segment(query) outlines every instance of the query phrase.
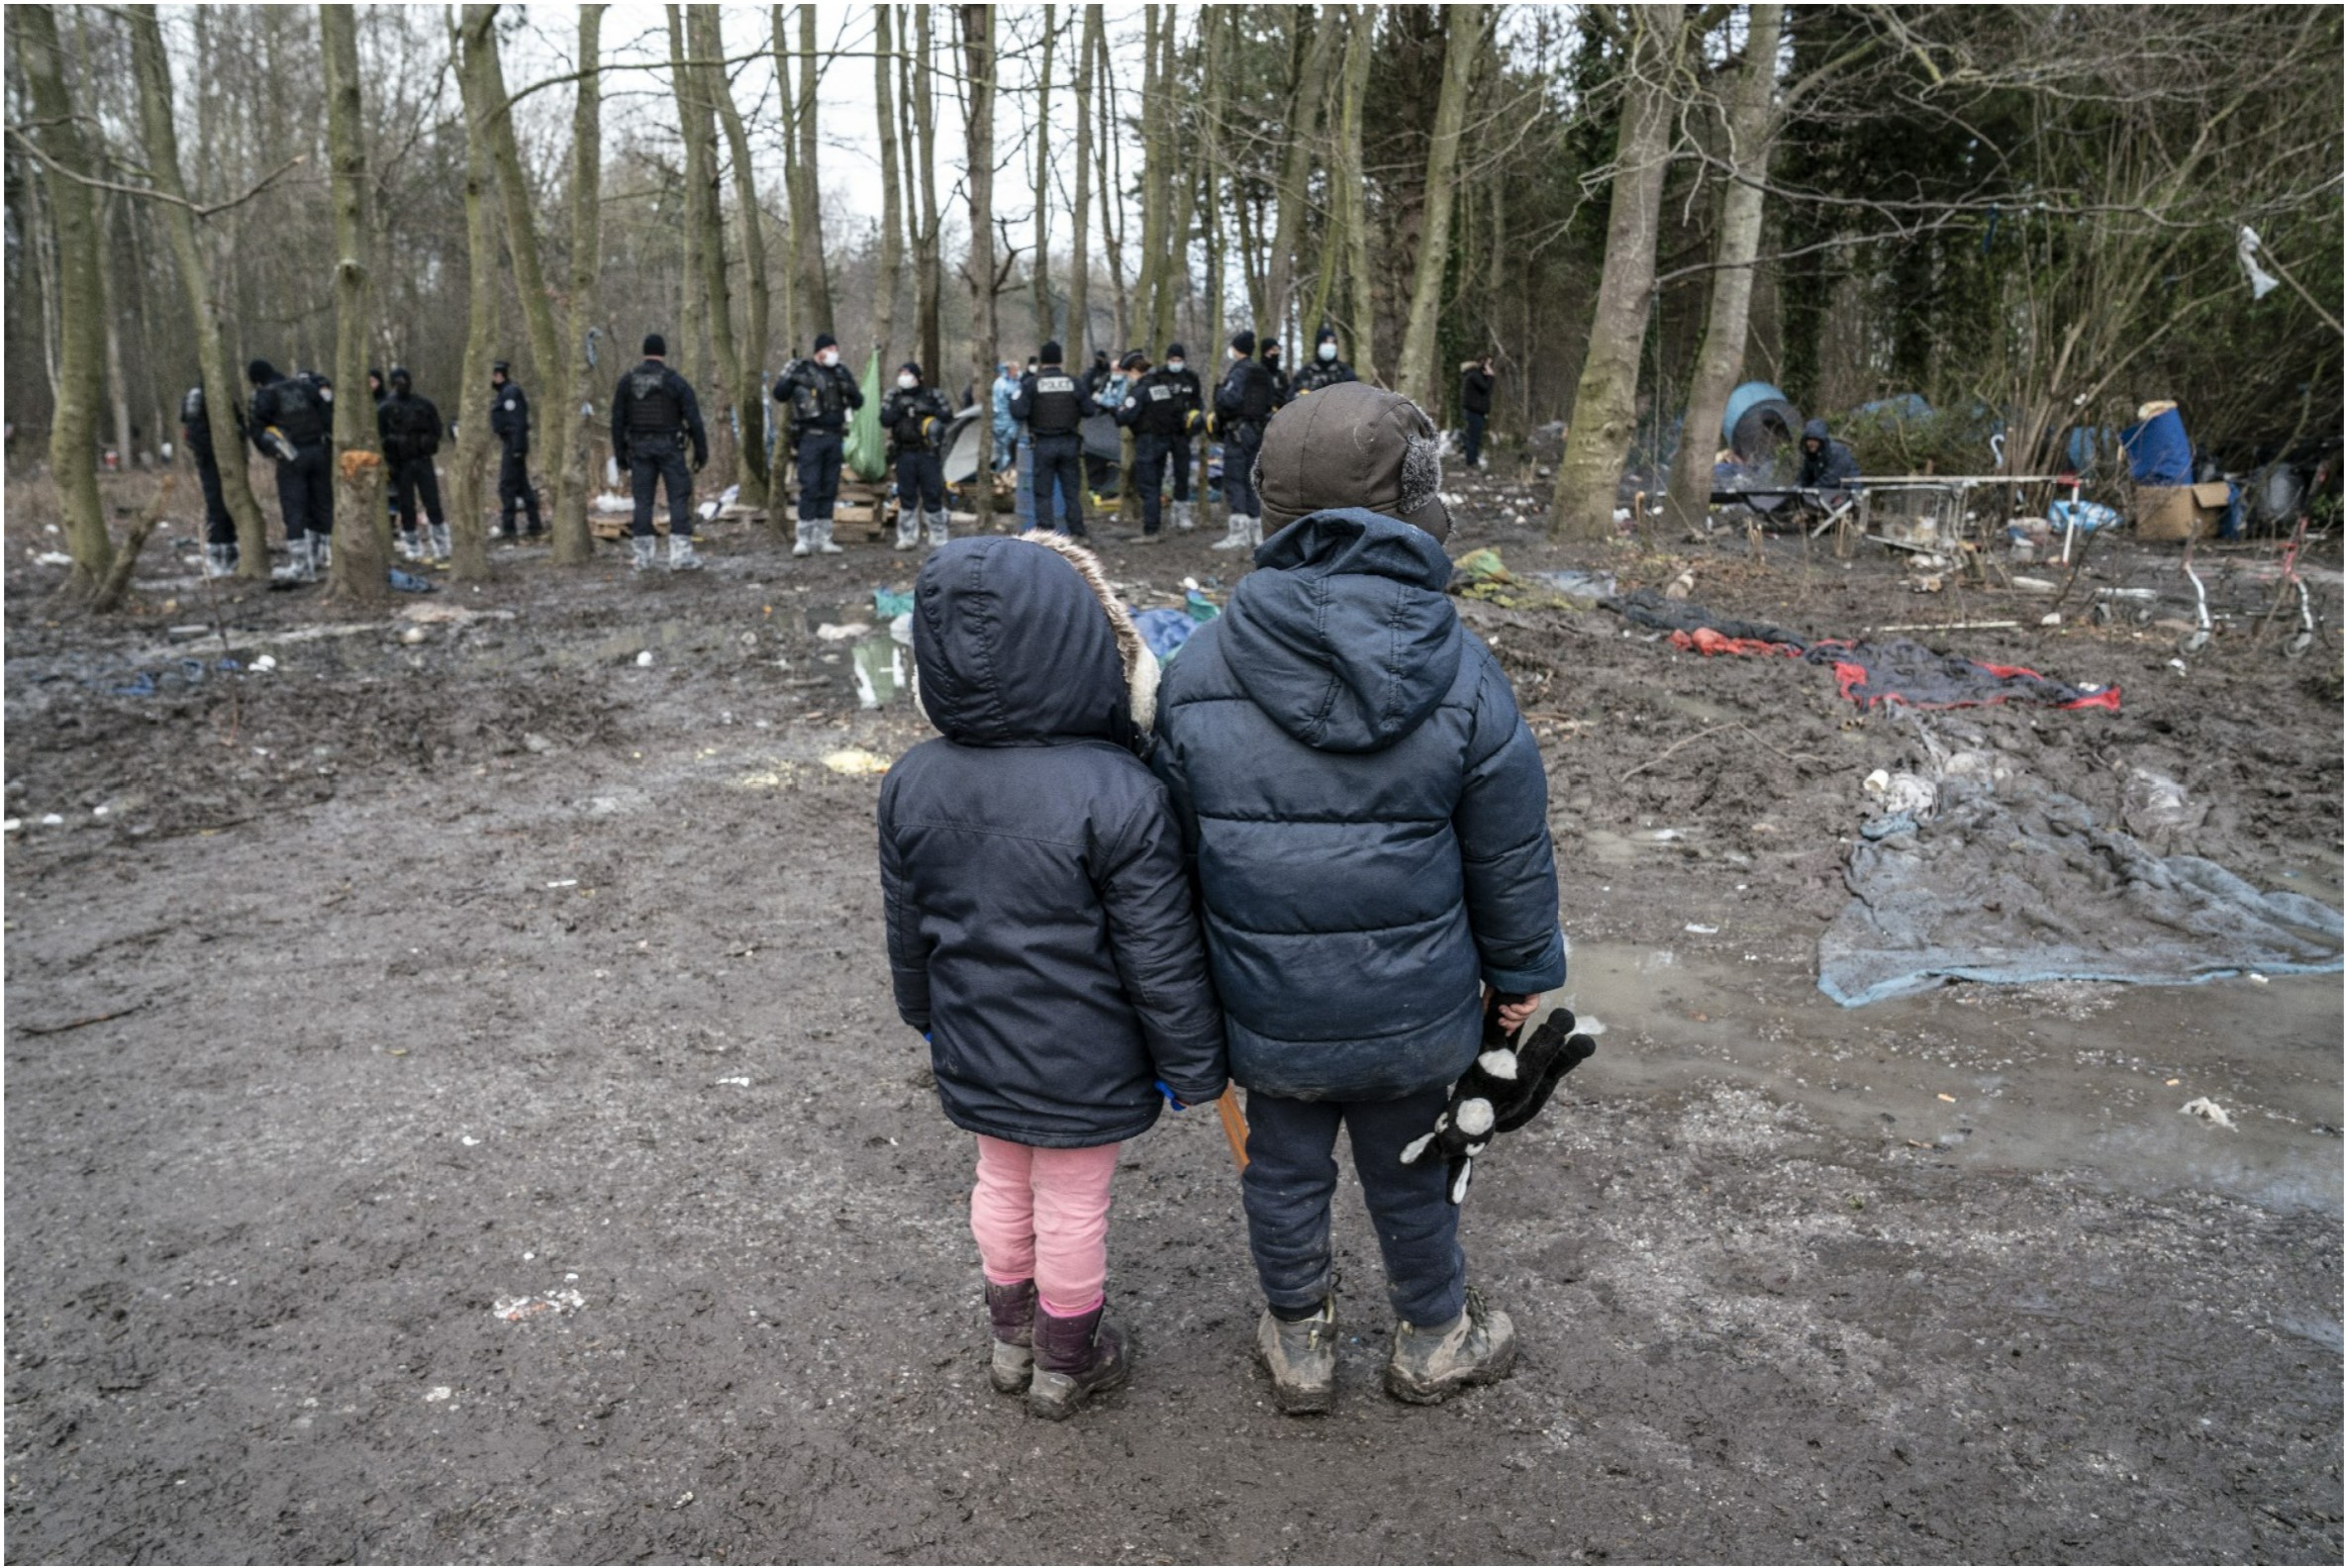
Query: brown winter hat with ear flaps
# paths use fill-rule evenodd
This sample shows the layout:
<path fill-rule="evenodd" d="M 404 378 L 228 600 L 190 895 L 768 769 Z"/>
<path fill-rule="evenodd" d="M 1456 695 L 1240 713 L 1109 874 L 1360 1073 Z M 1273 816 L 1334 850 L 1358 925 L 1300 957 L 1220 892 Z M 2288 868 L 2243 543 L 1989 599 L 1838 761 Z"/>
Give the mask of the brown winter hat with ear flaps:
<path fill-rule="evenodd" d="M 1274 533 L 1317 511 L 1360 507 L 1416 526 L 1443 541 L 1453 524 L 1439 493 L 1442 474 L 1438 436 L 1429 418 L 1411 399 L 1354 381 L 1328 387 L 1279 409 L 1265 431 L 1253 476 L 1265 533 Z"/>

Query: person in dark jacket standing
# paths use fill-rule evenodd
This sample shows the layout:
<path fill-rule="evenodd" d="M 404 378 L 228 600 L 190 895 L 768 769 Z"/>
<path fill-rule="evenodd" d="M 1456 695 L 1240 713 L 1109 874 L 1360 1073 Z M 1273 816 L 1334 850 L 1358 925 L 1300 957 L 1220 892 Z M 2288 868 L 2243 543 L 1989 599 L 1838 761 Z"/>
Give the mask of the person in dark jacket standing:
<path fill-rule="evenodd" d="M 1185 368 L 1185 346 L 1175 342 L 1168 349 L 1167 365 L 1142 373 L 1117 412 L 1117 422 L 1134 432 L 1133 479 L 1142 503 L 1144 543 L 1161 539 L 1162 495 L 1167 462 L 1174 472 L 1174 528 L 1185 531 L 1194 527 L 1189 494 L 1192 434 L 1200 419 L 1201 390 L 1196 375 Z"/>
<path fill-rule="evenodd" d="M 1263 367 L 1270 378 L 1272 386 L 1272 412 L 1292 401 L 1293 385 L 1283 361 L 1283 351 L 1279 341 L 1274 338 L 1262 341 L 1260 355 Z"/>
<path fill-rule="evenodd" d="M 1249 329 L 1231 337 L 1226 369 L 1215 395 L 1216 434 L 1222 442 L 1222 487 L 1229 514 L 1228 534 L 1210 547 L 1220 550 L 1253 547 L 1261 542 L 1261 520 L 1252 484 L 1253 465 L 1260 448 L 1264 428 L 1275 408 L 1276 383 L 1254 356 L 1255 337 Z"/>
<path fill-rule="evenodd" d="M 925 384 L 922 366 L 915 360 L 901 365 L 896 386 L 882 401 L 877 418 L 887 433 L 895 460 L 898 515 L 897 550 L 918 548 L 925 519 L 930 545 L 941 545 L 949 539 L 949 515 L 945 509 L 941 451 L 953 413 L 943 393 Z"/>
<path fill-rule="evenodd" d="M 788 408 L 799 481 L 794 556 L 842 552 L 832 538 L 833 516 L 843 456 L 843 439 L 848 413 L 862 406 L 863 396 L 851 372 L 841 365 L 836 340 L 827 332 L 815 337 L 813 359 L 794 359 L 774 382 L 773 397 Z"/>
<path fill-rule="evenodd" d="M 642 341 L 643 359 L 620 378 L 612 405 L 611 441 L 617 461 L 631 470 L 635 503 L 632 531 L 632 566 L 638 571 L 656 564 L 653 505 L 660 485 L 664 480 L 670 512 L 669 569 L 694 569 L 701 565 L 693 547 L 692 473 L 706 465 L 709 442 L 693 387 L 665 362 L 664 337 L 654 332 Z M 691 467 L 685 467 L 685 438 L 690 438 Z"/>
<path fill-rule="evenodd" d="M 1227 1082 L 1222 1023 L 1210 986 L 1176 821 L 1163 788 L 1137 756 L 1151 722 L 1157 666 L 1091 554 L 1053 535 L 952 540 L 927 558 L 917 583 L 912 632 L 922 705 L 942 735 L 914 747 L 889 769 L 879 799 L 879 848 L 893 992 L 902 1019 L 927 1036 L 943 1113 L 977 1139 L 977 1177 L 969 1215 L 985 1272 L 995 1388 L 1026 1394 L 1029 1411 L 1056 1419 L 1127 1374 L 1122 1336 L 1103 1323 L 1107 1209 L 1120 1144 L 1151 1127 L 1160 1112 L 1158 1082 L 1179 1108 L 1217 1100 Z"/>
<path fill-rule="evenodd" d="M 247 364 L 247 378 L 255 389 L 247 419 L 247 431 L 256 448 L 275 460 L 278 491 L 291 560 L 282 574 L 292 580 L 309 581 L 331 565 L 332 508 L 330 399 L 311 377 L 299 373 L 280 377 L 268 360 L 255 358 Z"/>
<path fill-rule="evenodd" d="M 1463 460 L 1468 467 L 1481 467 L 1481 448 L 1495 385 L 1492 356 L 1486 355 L 1461 366 L 1460 403 L 1464 421 Z"/>
<path fill-rule="evenodd" d="M 1087 538 L 1083 498 L 1081 423 L 1099 410 L 1093 398 L 1063 367 L 1061 345 L 1051 341 L 1040 346 L 1035 367 L 1027 371 L 1010 408 L 1013 418 L 1026 425 L 1030 445 L 1035 529 L 1059 532 L 1078 539 Z"/>
<path fill-rule="evenodd" d="M 242 560 L 233 518 L 226 502 L 202 385 L 191 387 L 183 397 L 180 417 L 183 441 L 197 469 L 205 503 L 206 523 L 205 574 L 219 578 L 233 574 Z M 242 410 L 231 410 L 233 416 L 242 424 Z M 235 439 L 244 440 L 241 427 Z"/>
<path fill-rule="evenodd" d="M 1358 382 L 1315 392 L 1273 420 L 1260 455 L 1261 500 L 1270 537 L 1220 618 L 1197 629 L 1166 673 L 1152 762 L 1169 787 L 1198 872 L 1215 982 L 1225 1012 L 1232 1078 L 1250 1091 L 1244 1201 L 1254 1261 L 1268 1304 L 1255 1340 L 1283 1410 L 1325 1411 L 1332 1397 L 1335 1335 L 1329 1208 L 1337 1177 L 1331 1150 L 1342 1127 L 1376 1230 L 1398 1324 L 1385 1380 L 1395 1397 L 1424 1403 L 1506 1374 L 1514 1352 L 1513 1323 L 1469 1290 L 1444 1162 L 1403 1163 L 1403 1152 L 1434 1130 L 1452 1083 L 1478 1056 L 1486 985 L 1512 1029 L 1566 976 L 1542 761 L 1495 656 L 1462 627 L 1444 591 L 1450 577 L 1437 433 L 1415 403 Z"/>
<path fill-rule="evenodd" d="M 1356 380 L 1356 374 L 1348 363 L 1341 359 L 1337 335 L 1332 325 L 1322 324 L 1319 331 L 1314 355 L 1295 375 L 1294 390 L 1298 396 L 1320 390 L 1328 386 Z"/>
<path fill-rule="evenodd" d="M 411 372 L 396 365 L 389 374 L 387 395 L 375 404 L 378 437 L 388 476 L 393 514 L 398 521 L 400 553 L 404 559 L 447 562 L 453 549 L 438 484 L 436 458 L 445 426 L 435 404 L 413 393 Z M 429 524 L 420 523 L 419 505 Z"/>
<path fill-rule="evenodd" d="M 538 497 L 528 476 L 531 428 L 530 407 L 524 390 L 510 378 L 509 361 L 496 360 L 491 368 L 492 403 L 490 419 L 492 433 L 501 441 L 502 452 L 498 488 L 501 510 L 500 537 L 509 540 L 516 538 L 516 508 L 526 513 L 528 537 L 537 538 L 545 532 L 540 514 Z"/>
<path fill-rule="evenodd" d="M 1829 436 L 1827 423 L 1819 418 L 1806 422 L 1801 441 L 1802 459 L 1797 483 L 1801 490 L 1814 493 L 1801 498 L 1804 506 L 1827 511 L 1841 504 L 1862 473 L 1851 447 Z"/>

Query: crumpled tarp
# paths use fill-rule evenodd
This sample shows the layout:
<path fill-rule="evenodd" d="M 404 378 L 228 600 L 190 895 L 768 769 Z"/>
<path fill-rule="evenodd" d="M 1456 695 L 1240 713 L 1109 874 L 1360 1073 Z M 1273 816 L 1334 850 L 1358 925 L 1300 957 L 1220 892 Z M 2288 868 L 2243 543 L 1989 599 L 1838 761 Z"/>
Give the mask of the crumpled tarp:
<path fill-rule="evenodd" d="M 1851 898 L 1818 939 L 1818 987 L 1840 1005 L 1854 1007 L 1956 979 L 2014 985 L 2055 979 L 2188 985 L 2251 970 L 2268 974 L 2345 969 L 2345 918 L 2312 898 L 2289 892 L 2262 892 L 2213 861 L 2190 855 L 2159 856 L 2127 833 L 2098 826 L 2082 802 L 2022 780 L 2005 799 L 1987 779 L 1949 778 L 1939 782 L 1935 816 L 1924 822 L 1905 813 L 1867 824 L 1845 871 Z"/>
<path fill-rule="evenodd" d="M 1160 661 L 1169 661 L 1188 640 L 1198 627 L 1219 617 L 1221 611 L 1201 590 L 1188 589 L 1183 607 L 1133 610 L 1129 613 L 1134 626 L 1144 642 Z"/>
<path fill-rule="evenodd" d="M 1702 606 L 1669 600 L 1655 590 L 1641 589 L 1607 604 L 1635 624 L 1669 630 L 1672 646 L 1706 655 L 1781 656 L 1830 668 L 1842 696 L 1867 711 L 1891 702 L 1916 708 L 1941 709 L 1996 705 L 2015 699 L 2069 709 L 2119 710 L 2121 694 L 2116 686 L 2073 686 L 2024 667 L 1995 664 L 1937 651 L 1905 637 L 1876 642 L 1828 638 L 1808 640 L 1776 626 L 1714 616 Z"/>
<path fill-rule="evenodd" d="M 845 469 L 861 481 L 870 482 L 883 478 L 887 471 L 887 434 L 878 419 L 881 396 L 879 351 L 874 347 L 859 383 L 863 404 L 849 415 L 842 455 Z"/>

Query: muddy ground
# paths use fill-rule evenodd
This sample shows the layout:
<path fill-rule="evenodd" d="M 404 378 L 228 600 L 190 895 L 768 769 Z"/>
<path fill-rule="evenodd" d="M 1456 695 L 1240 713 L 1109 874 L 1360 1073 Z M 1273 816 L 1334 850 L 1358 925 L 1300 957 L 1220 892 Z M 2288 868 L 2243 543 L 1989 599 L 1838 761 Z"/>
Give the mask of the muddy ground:
<path fill-rule="evenodd" d="M 1169 1119 L 1124 1156 L 1110 1300 L 1140 1349 L 1129 1390 L 1068 1425 L 1037 1423 L 986 1388 L 966 1139 L 943 1121 L 888 995 L 871 836 L 877 779 L 825 764 L 847 748 L 891 758 L 926 733 L 912 712 L 857 710 L 845 648 L 813 629 L 870 617 L 868 590 L 909 575 L 880 545 L 802 563 L 741 531 L 718 532 L 698 577 L 554 570 L 535 548 L 499 550 L 496 581 L 363 617 L 298 592 L 232 589 L 219 612 L 243 674 L 224 674 L 206 593 L 165 541 L 143 568 L 136 612 L 96 626 L 52 613 L 41 512 L 15 491 L 7 557 L 6 1552 L 7 1560 L 2337 1561 L 2340 1555 L 2340 997 L 2334 975 L 2171 989 L 1957 987 L 1850 1013 L 1815 992 L 1814 949 L 1872 770 L 1920 758 L 1907 722 L 1855 714 L 1821 672 L 1771 660 L 1700 660 L 1597 611 L 1468 605 L 1513 671 L 1550 765 L 1576 1006 L 1608 1029 L 1553 1110 L 1482 1162 L 1465 1223 L 1474 1273 L 1525 1343 L 1513 1380 L 1431 1411 L 1389 1404 L 1376 1382 L 1390 1320 L 1356 1191 L 1339 1208 L 1345 1363 L 1332 1417 L 1281 1419 L 1248 1361 L 1254 1296 L 1228 1154 L 1211 1119 Z M 2176 669 L 2172 629 L 2078 625 L 2096 585 L 2180 585 L 2171 552 L 2104 545 L 2048 631 L 2043 594 L 1908 592 L 1900 560 L 1659 537 L 1608 551 L 1547 546 L 1527 491 L 1473 485 L 1452 553 L 1492 542 L 1514 567 L 1602 566 L 1635 586 L 1696 570 L 1696 600 L 1817 633 L 1955 620 L 2021 620 L 1933 641 L 2124 692 L 2119 716 L 2003 709 L 1943 718 L 2107 812 L 2135 766 L 2175 776 L 2212 810 L 2182 841 L 2264 885 L 2338 897 L 2341 733 L 2336 639 L 2296 663 L 2233 629 Z M 1141 597 L 1232 568 L 1199 538 L 1106 556 Z M 2270 552 L 2217 553 L 2220 602 L 2262 604 Z M 2198 1095 L 2228 1108 L 2229 1130 L 2180 1114 Z"/>

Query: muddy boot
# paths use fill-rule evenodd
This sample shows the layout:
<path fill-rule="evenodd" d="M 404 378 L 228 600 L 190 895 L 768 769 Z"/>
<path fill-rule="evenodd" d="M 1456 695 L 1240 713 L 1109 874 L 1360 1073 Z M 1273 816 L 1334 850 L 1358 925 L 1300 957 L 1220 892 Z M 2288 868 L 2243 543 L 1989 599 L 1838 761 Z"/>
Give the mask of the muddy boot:
<path fill-rule="evenodd" d="M 1174 530 L 1182 532 L 1192 531 L 1195 527 L 1194 502 L 1175 501 L 1172 505 Z"/>
<path fill-rule="evenodd" d="M 671 534 L 669 540 L 668 568 L 673 571 L 702 569 L 703 561 L 696 553 L 691 536 Z"/>
<path fill-rule="evenodd" d="M 1250 543 L 1247 527 L 1248 520 L 1243 514 L 1231 513 L 1228 519 L 1227 532 L 1224 538 L 1209 547 L 1218 551 L 1247 547 Z"/>
<path fill-rule="evenodd" d="M 1263 541 L 1262 518 L 1257 514 L 1247 516 L 1248 541 L 1249 547 L 1259 547 Z"/>
<path fill-rule="evenodd" d="M 232 575 L 236 569 L 235 546 L 224 544 L 206 544 L 204 554 L 203 574 L 207 577 L 220 578 Z"/>
<path fill-rule="evenodd" d="M 951 540 L 949 511 L 939 508 L 927 513 L 928 540 L 930 547 L 939 546 Z"/>
<path fill-rule="evenodd" d="M 1122 1333 L 1103 1323 L 1104 1305 L 1078 1317 L 1060 1318 L 1038 1307 L 1032 1331 L 1034 1370 L 1026 1401 L 1029 1415 L 1060 1421 L 1072 1415 L 1092 1394 L 1123 1385 L 1129 1369 Z"/>
<path fill-rule="evenodd" d="M 1255 1354 L 1272 1379 L 1275 1402 L 1287 1414 L 1319 1414 L 1331 1410 L 1335 1367 L 1335 1319 L 1331 1297 L 1311 1318 L 1287 1322 L 1266 1309 L 1258 1326 Z"/>
<path fill-rule="evenodd" d="M 1036 1287 L 1029 1279 L 1010 1286 L 987 1283 L 985 1295 L 992 1330 L 989 1376 L 994 1390 L 1007 1394 L 1024 1394 L 1028 1390 L 1033 1368 L 1033 1334 L 1036 1311 Z"/>
<path fill-rule="evenodd" d="M 791 553 L 797 557 L 805 557 L 813 554 L 817 536 L 817 525 L 800 517 L 796 524 L 795 539 Z"/>
<path fill-rule="evenodd" d="M 898 551 L 906 551 L 919 548 L 924 518 L 922 512 L 916 507 L 906 507 L 900 506 L 897 519 L 897 536 L 893 548 Z"/>
<path fill-rule="evenodd" d="M 834 554 L 843 553 L 843 548 L 834 542 L 832 537 L 833 523 L 831 519 L 826 518 L 817 522 L 814 526 L 816 533 L 816 547 L 819 552 L 825 554 Z"/>
<path fill-rule="evenodd" d="M 274 570 L 271 575 L 278 580 L 300 582 L 315 581 L 316 573 L 310 534 L 304 534 L 289 540 L 287 564 Z"/>
<path fill-rule="evenodd" d="M 452 559 L 451 525 L 444 523 L 429 525 L 431 558 L 434 563 L 443 565 Z"/>
<path fill-rule="evenodd" d="M 631 536 L 632 558 L 630 563 L 632 571 L 643 571 L 655 567 L 657 556 L 657 538 L 653 535 Z"/>
<path fill-rule="evenodd" d="M 1478 1290 L 1467 1289 L 1465 1311 L 1449 1323 L 1424 1328 L 1405 1323 L 1397 1324 L 1385 1378 L 1386 1392 L 1400 1401 L 1416 1404 L 1436 1404 L 1467 1387 L 1500 1381 L 1512 1371 L 1516 1347 L 1513 1324 L 1507 1314 L 1488 1309 Z"/>
<path fill-rule="evenodd" d="M 421 560 L 423 548 L 416 530 L 402 529 L 397 532 L 397 543 L 400 559 L 411 563 Z"/>
<path fill-rule="evenodd" d="M 310 537 L 313 566 L 315 574 L 322 575 L 330 570 L 332 562 L 332 541 L 330 536 L 313 533 Z"/>

